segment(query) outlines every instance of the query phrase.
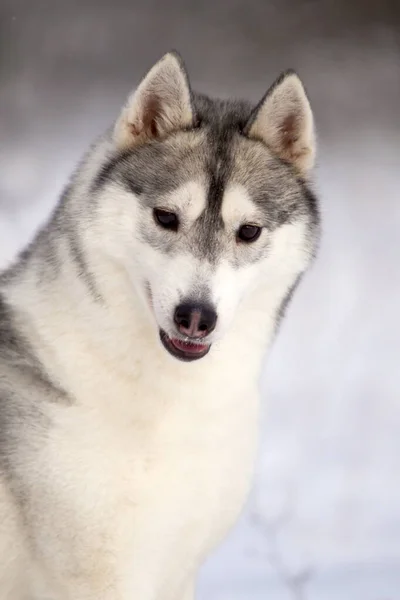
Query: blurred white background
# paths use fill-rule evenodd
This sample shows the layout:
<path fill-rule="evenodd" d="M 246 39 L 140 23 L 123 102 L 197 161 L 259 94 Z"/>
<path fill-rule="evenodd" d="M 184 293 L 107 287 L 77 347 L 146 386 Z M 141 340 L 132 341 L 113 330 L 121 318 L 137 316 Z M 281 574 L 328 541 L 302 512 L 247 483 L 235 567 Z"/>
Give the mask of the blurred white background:
<path fill-rule="evenodd" d="M 195 88 L 222 96 L 245 96 L 257 101 L 281 70 L 294 66 L 306 84 L 316 114 L 320 152 L 316 176 L 324 218 L 324 235 L 318 260 L 296 294 L 263 375 L 264 413 L 259 461 L 252 496 L 238 526 L 206 565 L 201 578 L 200 600 L 398 600 L 400 596 L 400 380 L 398 361 L 400 354 L 400 276 L 400 5 L 399 1 L 289 0 L 224 0 L 218 1 L 140 0 L 0 0 L 0 267 L 6 266 L 49 213 L 72 168 L 91 140 L 111 122 L 126 96 L 147 68 L 169 48 L 177 48 L 184 56 Z"/>

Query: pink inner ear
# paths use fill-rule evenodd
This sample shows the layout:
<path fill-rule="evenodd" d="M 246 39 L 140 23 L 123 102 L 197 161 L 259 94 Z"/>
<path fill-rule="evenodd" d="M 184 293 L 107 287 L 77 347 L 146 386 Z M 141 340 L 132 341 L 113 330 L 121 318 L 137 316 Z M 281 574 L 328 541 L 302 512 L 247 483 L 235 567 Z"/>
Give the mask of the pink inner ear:
<path fill-rule="evenodd" d="M 146 99 L 145 107 L 145 111 L 143 117 L 144 132 L 150 137 L 157 137 L 159 133 L 158 129 L 158 125 L 157 121 L 161 113 L 161 104 L 159 98 L 154 95 Z"/>
<path fill-rule="evenodd" d="M 158 120 L 161 113 L 161 104 L 159 98 L 154 95 L 146 97 L 144 104 L 144 109 L 141 126 L 136 123 L 130 123 L 131 134 L 135 137 L 137 137 L 143 134 L 150 138 L 155 138 L 159 136 Z"/>
<path fill-rule="evenodd" d="M 280 130 L 282 135 L 282 139 L 281 144 L 284 149 L 288 149 L 292 146 L 297 142 L 299 138 L 298 131 L 298 118 L 293 114 L 286 117 L 281 125 Z"/>

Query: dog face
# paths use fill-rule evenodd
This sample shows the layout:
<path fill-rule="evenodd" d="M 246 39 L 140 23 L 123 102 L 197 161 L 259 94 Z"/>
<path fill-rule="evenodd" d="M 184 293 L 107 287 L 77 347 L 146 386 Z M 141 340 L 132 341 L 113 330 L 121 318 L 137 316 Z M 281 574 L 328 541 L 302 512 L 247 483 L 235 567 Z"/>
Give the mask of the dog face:
<path fill-rule="evenodd" d="M 231 326 L 243 300 L 262 284 L 281 285 L 283 296 L 306 268 L 314 251 L 318 230 L 318 213 L 315 199 L 306 183 L 314 160 L 315 148 L 312 113 L 303 87 L 296 74 L 289 72 L 280 77 L 255 109 L 245 102 L 214 100 L 192 93 L 183 64 L 177 54 L 169 53 L 153 67 L 130 98 L 116 123 L 113 135 L 115 154 L 103 167 L 95 187 L 103 205 L 112 206 L 113 240 L 104 232 L 106 251 L 124 267 L 138 292 L 151 309 L 164 347 L 176 358 L 188 361 L 201 358 L 207 354 L 213 341 L 225 335 Z"/>

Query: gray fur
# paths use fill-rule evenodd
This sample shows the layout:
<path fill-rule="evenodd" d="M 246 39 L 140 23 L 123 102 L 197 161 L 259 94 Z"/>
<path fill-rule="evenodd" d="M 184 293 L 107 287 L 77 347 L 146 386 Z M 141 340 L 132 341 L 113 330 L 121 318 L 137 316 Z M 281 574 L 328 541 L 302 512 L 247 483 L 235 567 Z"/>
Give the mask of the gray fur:
<path fill-rule="evenodd" d="M 270 231 L 301 216 L 308 218 L 311 246 L 318 234 L 319 218 L 315 196 L 305 181 L 298 176 L 292 167 L 273 154 L 263 143 L 248 138 L 243 131 L 254 118 L 255 108 L 246 101 L 213 99 L 201 94 L 193 94 L 192 99 L 196 125 L 191 130 L 175 132 L 166 139 L 155 139 L 144 145 L 122 152 L 115 151 L 106 153 L 105 160 L 92 181 L 88 182 L 87 208 L 96 211 L 97 197 L 104 187 L 112 185 L 121 186 L 132 192 L 132 202 L 139 201 L 144 212 L 160 205 L 164 196 L 188 180 L 201 179 L 207 182 L 208 189 L 207 208 L 200 217 L 189 238 L 180 243 L 178 235 L 142 231 L 143 240 L 166 253 L 179 253 L 183 244 L 197 257 L 215 263 L 226 246 L 221 209 L 223 193 L 230 182 L 246 186 L 252 200 L 262 209 L 264 227 Z M 78 277 L 96 301 L 102 300 L 81 243 L 80 228 L 90 224 L 90 216 L 86 211 L 84 224 L 79 222 L 74 195 L 81 186 L 80 173 L 92 156 L 90 151 L 78 168 L 49 219 L 26 249 L 20 255 L 13 266 L 0 276 L 0 286 L 18 278 L 30 265 L 32 256 L 42 267 L 38 282 L 58 277 L 63 267 L 59 248 L 62 241 L 69 248 L 71 263 Z M 0 296 L 0 361 L 4 364 L 18 364 L 18 369 L 40 380 L 42 385 L 55 385 L 46 380 L 41 367 L 31 355 L 7 306 Z M 255 252 L 251 247 L 238 260 L 232 252 L 232 261 L 238 268 L 246 261 L 254 261 L 267 250 L 268 241 Z M 0 406 L 0 436 L 4 436 L 4 412 L 10 402 L 9 393 Z M 112 131 L 111 127 L 97 144 L 110 143 Z M 0 394 L 3 380 L 0 376 Z"/>
<path fill-rule="evenodd" d="M 2 475 L 9 481 L 19 499 L 23 499 L 22 484 L 18 475 L 19 464 L 23 459 L 24 454 L 28 452 L 33 455 L 35 447 L 43 441 L 50 426 L 49 418 L 44 409 L 46 402 L 59 402 L 66 405 L 71 404 L 71 400 L 56 382 L 51 381 L 45 367 L 40 363 L 22 332 L 23 326 L 18 323 L 13 310 L 0 294 L 0 481 Z"/>
<path fill-rule="evenodd" d="M 314 194 L 305 181 L 299 177 L 291 166 L 272 153 L 262 142 L 249 139 L 243 132 L 248 120 L 253 118 L 254 108 L 246 102 L 213 100 L 203 95 L 193 94 L 197 126 L 191 130 L 177 132 L 165 140 L 153 140 L 148 144 L 112 156 L 103 166 L 92 185 L 92 191 L 96 193 L 111 182 L 120 185 L 136 194 L 144 210 L 162 205 L 162 198 L 187 181 L 201 178 L 207 182 L 208 190 L 207 210 L 200 216 L 189 240 L 185 239 L 186 247 L 191 246 L 196 257 L 208 259 L 213 264 L 224 249 L 223 236 L 224 224 L 221 217 L 222 198 L 228 183 L 241 184 L 247 189 L 252 199 L 262 210 L 264 216 L 262 226 L 271 231 L 302 216 L 310 219 L 310 231 L 318 227 L 318 211 Z M 182 250 L 178 240 L 165 235 L 159 236 L 149 235 L 143 230 L 143 239 L 166 253 L 176 253 Z M 257 260 L 257 254 L 249 253 L 250 260 Z M 243 262 L 233 260 L 239 267 Z"/>
<path fill-rule="evenodd" d="M 108 129 L 81 162 L 48 221 L 18 258 L 13 266 L 0 276 L 0 286 L 18 278 L 30 265 L 32 256 L 43 268 L 38 274 L 39 279 L 56 278 L 63 268 L 59 247 L 62 242 L 69 248 L 71 262 L 80 280 L 87 288 L 96 301 L 102 300 L 81 243 L 80 229 L 90 225 L 90 211 L 95 211 L 99 194 L 105 186 L 118 185 L 132 192 L 132 202 L 139 202 L 144 212 L 161 204 L 163 197 L 188 180 L 199 179 L 207 182 L 208 190 L 207 208 L 200 217 L 189 238 L 183 242 L 196 257 L 205 259 L 212 263 L 216 262 L 226 246 L 221 209 L 223 193 L 229 183 L 242 184 L 248 191 L 251 198 L 262 210 L 264 227 L 271 231 L 302 216 L 308 219 L 310 236 L 310 247 L 314 247 L 319 228 L 319 216 L 316 198 L 307 183 L 297 175 L 293 168 L 274 154 L 260 141 L 249 139 L 245 133 L 254 117 L 257 108 L 245 101 L 212 99 L 202 94 L 192 94 L 195 125 L 192 129 L 174 132 L 164 140 L 156 139 L 127 151 L 109 151 L 113 128 Z M 6 306 L 0 298 L 0 360 L 26 359 L 27 350 Z M 76 204 L 75 194 L 82 187 L 81 173 L 96 148 L 105 144 L 109 147 L 103 163 L 91 181 L 87 182 L 86 207 Z M 157 236 L 143 229 L 143 240 L 166 253 L 178 253 L 183 249 L 178 237 L 164 232 Z M 233 252 L 232 261 L 238 268 L 246 261 L 254 261 L 266 252 L 268 241 L 255 252 L 251 247 L 237 259 Z M 85 215 L 83 224 L 78 219 L 84 209 Z"/>
<path fill-rule="evenodd" d="M 158 345 L 161 329 L 168 335 L 171 307 L 160 302 L 172 291 L 171 302 L 215 303 L 209 281 L 214 278 L 215 296 L 222 296 L 216 271 L 222 264 L 229 282 L 223 291 L 225 303 L 215 329 L 231 309 L 231 321 L 236 307 L 230 308 L 232 289 L 244 272 L 242 287 L 237 286 L 238 307 L 246 291 L 253 289 L 245 278 L 250 270 L 256 279 L 262 259 L 274 257 L 277 280 L 281 278 L 280 266 L 287 260 L 285 235 L 295 229 L 300 242 L 292 244 L 293 262 L 275 291 L 267 270 L 268 320 L 279 322 L 302 273 L 316 248 L 319 232 L 319 215 L 316 199 L 305 178 L 261 141 L 246 134 L 259 109 L 242 100 L 224 101 L 191 93 L 189 116 L 193 115 L 193 124 L 141 142 L 121 152 L 110 127 L 82 160 L 48 220 L 10 268 L 0 275 L 0 498 L 11 496 L 11 507 L 20 515 L 25 527 L 16 529 L 26 547 L 33 548 L 34 530 L 42 515 L 46 515 L 46 503 L 35 505 L 32 488 L 50 500 L 49 506 L 58 508 L 57 489 L 51 485 L 55 473 L 37 458 L 46 454 L 48 441 L 57 439 L 65 421 L 73 431 L 81 417 L 85 434 L 91 429 L 93 412 L 83 410 L 89 388 L 95 390 L 90 398 L 96 408 L 106 381 L 104 394 L 114 412 L 114 391 L 121 389 L 132 404 L 144 436 L 147 430 L 147 417 L 140 421 L 142 371 L 148 369 L 146 384 L 165 369 L 168 385 L 175 372 L 180 385 L 186 385 L 191 399 L 193 377 L 180 366 L 167 362 Z M 225 191 L 231 184 L 245 187 L 249 199 L 258 207 L 265 233 L 259 243 L 241 245 L 223 221 L 222 206 Z M 185 214 L 179 215 L 182 220 L 182 233 L 162 230 L 151 219 L 153 209 L 159 207 L 173 191 L 189 182 L 198 182 L 206 196 L 206 206 L 185 231 Z M 221 374 L 218 351 L 216 346 L 209 385 L 223 386 L 232 379 L 229 365 L 223 365 L 230 377 Z M 172 263 L 173 284 L 163 281 L 152 288 L 146 276 L 162 273 L 166 262 Z M 164 389 L 156 386 L 147 398 L 150 412 L 164 403 Z M 144 247 L 149 256 L 178 257 L 177 261 L 155 262 L 142 271 Z M 162 410 L 175 410 L 181 391 L 174 388 Z M 253 334 L 263 316 L 264 295 L 254 311 Z M 204 371 L 193 369 L 195 385 L 208 383 L 207 365 Z M 81 516 L 74 496 L 67 501 L 73 519 Z M 187 287 L 182 291 L 181 263 L 188 265 Z M 275 233 L 282 250 L 268 254 Z M 231 337 L 225 344 L 242 360 Z M 152 351 L 154 363 L 146 364 L 142 354 Z M 69 557 L 79 573 L 79 561 L 73 551 Z M 81 531 L 71 531 L 71 539 L 80 541 Z M 140 304 L 142 287 L 149 311 Z M 145 464 L 153 460 L 150 447 Z M 0 567 L 0 594 L 4 574 Z M 158 293 L 158 319 L 154 288 Z M 102 255 L 105 236 L 109 245 Z M 120 246 L 118 234 L 126 237 Z M 79 497 L 79 487 L 70 489 Z M 152 393 L 161 404 L 153 404 Z M 78 360 L 89 366 L 86 372 Z M 129 319 L 134 321 L 131 335 Z M 244 372 L 253 373 L 253 365 Z M 293 223 L 298 227 L 282 228 Z"/>

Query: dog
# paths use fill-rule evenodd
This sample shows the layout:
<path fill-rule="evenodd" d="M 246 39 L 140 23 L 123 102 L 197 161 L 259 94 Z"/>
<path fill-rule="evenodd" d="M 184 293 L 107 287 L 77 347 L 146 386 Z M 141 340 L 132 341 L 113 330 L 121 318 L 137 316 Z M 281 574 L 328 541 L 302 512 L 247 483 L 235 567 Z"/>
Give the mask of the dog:
<path fill-rule="evenodd" d="M 295 71 L 283 72 L 256 106 L 241 100 L 220 100 L 192 91 L 181 56 L 173 50 L 162 57 L 145 75 L 110 128 L 93 145 L 78 166 L 47 222 L 0 278 L 0 596 L 2 600 L 194 600 L 197 572 L 211 550 L 221 541 L 238 518 L 250 488 L 257 444 L 259 402 L 258 381 L 266 352 L 296 286 L 316 255 L 320 233 L 320 213 L 311 180 L 316 150 L 314 118 L 305 88 Z"/>

